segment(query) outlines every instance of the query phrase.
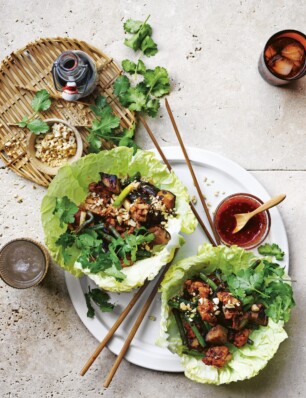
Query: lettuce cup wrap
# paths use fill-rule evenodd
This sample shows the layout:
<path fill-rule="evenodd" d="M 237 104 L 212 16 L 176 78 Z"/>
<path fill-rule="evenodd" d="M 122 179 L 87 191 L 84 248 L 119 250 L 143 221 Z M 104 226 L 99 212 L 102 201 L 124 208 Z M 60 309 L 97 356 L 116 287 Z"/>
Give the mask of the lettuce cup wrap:
<path fill-rule="evenodd" d="M 179 232 L 192 233 L 198 225 L 189 205 L 189 196 L 187 190 L 174 173 L 169 171 L 155 156 L 152 152 L 140 150 L 134 155 L 131 148 L 119 147 L 112 150 L 89 155 L 73 163 L 62 167 L 50 185 L 41 205 L 41 214 L 46 244 L 56 262 L 67 271 L 76 276 L 87 275 L 100 287 L 109 291 L 129 291 L 142 285 L 146 279 L 152 280 L 163 266 L 173 258 L 175 250 L 185 242 Z"/>
<path fill-rule="evenodd" d="M 181 362 L 186 377 L 197 382 L 217 385 L 250 378 L 258 374 L 275 354 L 281 342 L 288 338 L 283 326 L 289 318 L 290 310 L 294 303 L 291 286 L 283 268 L 266 258 L 256 259 L 253 254 L 236 246 L 228 247 L 223 246 L 213 247 L 207 244 L 200 246 L 197 255 L 185 259 L 171 266 L 166 274 L 161 286 L 162 301 L 161 318 L 161 335 L 157 344 L 164 346 L 181 357 Z"/>

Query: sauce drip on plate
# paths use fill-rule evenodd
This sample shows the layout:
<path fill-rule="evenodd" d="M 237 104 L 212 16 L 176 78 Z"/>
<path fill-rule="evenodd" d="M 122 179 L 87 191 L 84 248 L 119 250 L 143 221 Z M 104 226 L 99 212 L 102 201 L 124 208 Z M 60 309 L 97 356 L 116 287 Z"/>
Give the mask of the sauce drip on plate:
<path fill-rule="evenodd" d="M 250 219 L 243 229 L 237 233 L 233 233 L 236 223 L 235 214 L 251 212 L 260 206 L 262 202 L 252 195 L 244 194 L 236 194 L 225 199 L 219 206 L 216 211 L 215 218 L 215 224 L 216 230 L 222 242 L 227 245 L 237 245 L 246 248 L 251 248 L 257 246 L 267 234 L 269 227 L 269 220 L 267 212 L 262 212 Z"/>

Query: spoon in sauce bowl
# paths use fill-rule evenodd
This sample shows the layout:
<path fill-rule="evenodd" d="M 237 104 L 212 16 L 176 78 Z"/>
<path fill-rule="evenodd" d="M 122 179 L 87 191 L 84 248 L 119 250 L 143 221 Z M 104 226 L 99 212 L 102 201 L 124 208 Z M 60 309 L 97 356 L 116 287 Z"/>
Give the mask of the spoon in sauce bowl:
<path fill-rule="evenodd" d="M 283 201 L 286 197 L 286 195 L 282 194 L 272 198 L 263 204 L 253 211 L 248 213 L 236 214 L 234 216 L 236 220 L 236 226 L 233 231 L 233 233 L 236 233 L 240 231 L 248 222 L 251 218 L 257 214 L 269 209 L 277 205 Z"/>

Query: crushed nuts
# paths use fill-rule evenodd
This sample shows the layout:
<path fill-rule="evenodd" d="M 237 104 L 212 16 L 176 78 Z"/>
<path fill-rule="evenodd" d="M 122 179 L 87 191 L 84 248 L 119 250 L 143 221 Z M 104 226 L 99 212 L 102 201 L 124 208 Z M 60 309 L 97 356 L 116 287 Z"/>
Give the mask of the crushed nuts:
<path fill-rule="evenodd" d="M 57 167 L 61 165 L 66 162 L 68 158 L 76 154 L 77 147 L 76 138 L 74 133 L 72 129 L 62 123 L 54 123 L 51 131 L 43 135 L 40 135 L 36 138 L 35 147 L 36 150 L 35 155 L 39 160 L 47 164 L 52 167 Z"/>

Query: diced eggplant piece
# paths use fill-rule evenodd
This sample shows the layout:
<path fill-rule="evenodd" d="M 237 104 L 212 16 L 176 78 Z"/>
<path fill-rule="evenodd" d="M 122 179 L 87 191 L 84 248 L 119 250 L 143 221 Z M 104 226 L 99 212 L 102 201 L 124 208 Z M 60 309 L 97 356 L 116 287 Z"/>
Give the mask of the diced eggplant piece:
<path fill-rule="evenodd" d="M 150 241 L 151 245 L 164 245 L 168 243 L 171 238 L 171 236 L 167 230 L 161 227 L 157 226 L 154 226 L 148 229 L 149 232 L 154 234 L 155 235 L 155 239 L 151 242 Z"/>
<path fill-rule="evenodd" d="M 120 184 L 119 180 L 116 175 L 113 175 L 104 173 L 100 173 L 101 179 L 102 182 L 107 189 L 111 192 L 117 194 L 119 194 L 121 190 Z"/>
<path fill-rule="evenodd" d="M 215 325 L 217 326 L 212 327 L 208 333 L 207 332 L 206 337 L 205 339 L 207 343 L 214 345 L 224 345 L 227 341 L 228 331 L 229 330 L 224 327 L 220 325 Z"/>
<path fill-rule="evenodd" d="M 161 190 L 157 192 L 157 198 L 162 201 L 162 202 L 166 207 L 168 210 L 172 210 L 175 206 L 176 196 L 172 193 L 169 191 L 165 190 Z"/>
<path fill-rule="evenodd" d="M 141 182 L 138 188 L 138 191 L 140 191 L 142 197 L 143 196 L 148 197 L 153 196 L 155 197 L 159 191 L 160 190 L 153 185 L 147 182 Z"/>

